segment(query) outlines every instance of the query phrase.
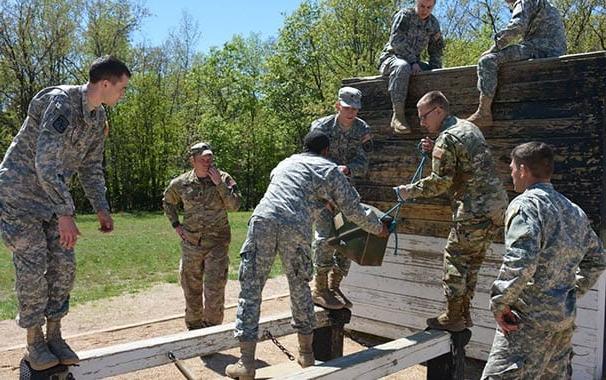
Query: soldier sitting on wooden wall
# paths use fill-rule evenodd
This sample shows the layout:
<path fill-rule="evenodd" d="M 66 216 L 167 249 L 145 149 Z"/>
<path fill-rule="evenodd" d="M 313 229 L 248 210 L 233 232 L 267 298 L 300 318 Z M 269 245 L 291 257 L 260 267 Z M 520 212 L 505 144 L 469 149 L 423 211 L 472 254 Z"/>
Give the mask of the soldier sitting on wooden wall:
<path fill-rule="evenodd" d="M 470 304 L 474 294 L 479 269 L 484 259 L 486 251 L 503 220 L 503 214 L 508 202 L 507 195 L 497 174 L 494 160 L 482 133 L 475 125 L 465 120 L 459 119 L 449 114 L 449 102 L 440 91 L 433 91 L 424 95 L 417 104 L 420 123 L 432 134 L 439 133 L 435 142 L 428 138 L 422 140 L 423 151 L 432 152 L 432 174 L 412 184 L 399 186 L 398 190 L 402 199 L 434 197 L 446 193 L 450 197 L 453 214 L 453 223 L 444 252 L 444 271 L 443 284 L 447 301 L 447 311 L 436 318 L 427 319 L 428 327 L 452 331 L 461 331 L 473 325 L 470 314 Z"/>

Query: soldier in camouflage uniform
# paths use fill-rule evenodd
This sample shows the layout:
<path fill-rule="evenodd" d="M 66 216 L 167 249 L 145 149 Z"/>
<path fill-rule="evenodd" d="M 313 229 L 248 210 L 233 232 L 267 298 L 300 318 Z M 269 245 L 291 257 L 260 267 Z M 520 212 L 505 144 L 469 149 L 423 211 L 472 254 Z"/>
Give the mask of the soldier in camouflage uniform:
<path fill-rule="evenodd" d="M 74 248 L 79 234 L 74 218 L 74 203 L 69 191 L 70 178 L 77 172 L 81 184 L 97 215 L 102 231 L 109 232 L 114 228 L 105 194 L 106 190 L 103 172 L 104 129 L 106 125 L 106 114 L 102 104 L 114 106 L 124 94 L 130 75 L 128 68 L 116 58 L 106 56 L 94 61 L 89 72 L 89 83 L 79 86 L 56 86 L 43 89 L 30 102 L 26 119 L 8 149 L 0 166 L 0 232 L 5 243 L 12 253 L 16 276 L 15 286 L 19 307 L 17 322 L 20 327 L 27 329 L 27 341 L 26 358 L 34 370 L 44 370 L 60 363 L 65 365 L 78 364 L 78 357 L 61 338 L 60 321 L 68 313 L 70 292 L 73 287 L 75 272 Z M 46 323 L 46 340 L 41 327 Z"/>
<path fill-rule="evenodd" d="M 186 302 L 185 319 L 186 327 L 190 330 L 221 324 L 224 316 L 224 298 L 228 272 L 229 260 L 228 251 L 231 235 L 227 211 L 238 211 L 240 204 L 240 196 L 234 179 L 227 173 L 219 170 L 213 166 L 213 154 L 208 143 L 197 143 L 190 148 L 190 161 L 193 169 L 172 180 L 164 192 L 163 205 L 165 213 L 181 240 L 180 282 Z M 179 222 L 178 209 L 181 204 L 183 208 L 183 223 Z"/>
<path fill-rule="evenodd" d="M 254 356 L 257 339 L 262 289 L 278 252 L 288 280 L 293 318 L 291 323 L 298 333 L 299 349 L 300 356 L 298 361 L 301 366 L 306 367 L 314 364 L 312 345 L 315 317 L 309 284 L 313 270 L 310 249 L 312 230 L 312 221 L 325 206 L 327 201 L 332 202 L 351 220 L 367 231 L 383 236 L 388 236 L 388 230 L 376 216 L 366 214 L 358 194 L 335 164 L 325 158 L 329 149 L 329 138 L 315 129 L 304 138 L 305 153 L 293 155 L 280 163 L 271 173 L 271 181 L 263 198 L 255 209 L 250 221 L 247 237 L 241 250 L 241 262 L 239 272 L 241 288 L 237 313 L 235 336 L 240 340 L 241 358 L 237 363 L 226 368 L 226 374 L 232 378 L 253 379 L 255 372 Z"/>
<path fill-rule="evenodd" d="M 330 148 L 328 159 L 336 164 L 339 171 L 349 178 L 365 176 L 368 169 L 368 159 L 367 154 L 372 148 L 370 128 L 362 119 L 356 117 L 361 105 L 361 92 L 357 89 L 350 87 L 342 87 L 338 93 L 338 100 L 336 104 L 337 114 L 325 117 L 314 121 L 311 126 L 311 131 L 318 130 L 329 136 Z M 316 221 L 316 235 L 313 243 L 314 259 L 316 271 L 312 296 L 314 303 L 329 309 L 340 309 L 344 307 L 351 307 L 351 303 L 340 290 L 340 282 L 348 272 L 352 261 L 337 252 L 328 244 L 327 240 L 331 233 L 334 209 L 323 208 Z"/>
<path fill-rule="evenodd" d="M 494 314 L 498 327 L 482 379 L 561 379 L 570 378 L 570 361 L 572 354 L 572 338 L 576 313 L 576 299 L 582 296 L 595 284 L 606 267 L 606 256 L 601 241 L 592 229 L 589 220 L 581 208 L 556 191 L 550 181 L 553 170 L 553 151 L 545 143 L 531 142 L 516 147 L 512 152 L 510 168 L 515 191 L 523 194 L 515 198 L 508 207 L 505 220 L 505 242 L 506 250 L 498 276 L 492 286 L 490 307 Z"/>
<path fill-rule="evenodd" d="M 409 77 L 425 70 L 437 69 L 442 67 L 442 59 L 444 44 L 438 21 L 431 13 L 435 5 L 435 0 L 416 0 L 416 8 L 403 9 L 396 13 L 393 18 L 389 40 L 386 44 L 379 58 L 379 69 L 382 75 L 389 77 L 388 90 L 392 101 L 393 113 L 391 125 L 396 133 L 405 134 L 411 131 L 405 120 L 405 105 L 408 89 Z M 429 63 L 422 62 L 420 57 L 422 52 L 426 47 L 429 57 Z"/>
<path fill-rule="evenodd" d="M 507 205 L 507 195 L 497 174 L 493 157 L 481 131 L 472 123 L 449 115 L 449 103 L 440 91 L 432 91 L 423 96 L 417 104 L 419 120 L 432 134 L 439 133 L 434 145 L 428 138 L 422 140 L 423 150 L 432 152 L 432 174 L 412 184 L 399 187 L 400 194 L 403 199 L 434 197 L 446 193 L 452 201 L 453 223 L 444 252 L 444 272 L 443 283 L 447 300 L 447 311 L 436 318 L 426 320 L 430 328 L 459 331 L 473 325 L 470 313 L 470 304 L 474 294 L 478 273 L 486 252 L 503 220 L 503 214 Z"/>
<path fill-rule="evenodd" d="M 505 0 L 512 10 L 512 16 L 507 26 L 496 34 L 495 38 L 496 42 L 490 49 L 482 54 L 479 60 L 477 69 L 478 75 L 478 89 L 480 93 L 478 110 L 467 119 L 480 127 L 489 126 L 492 122 L 492 116 L 491 107 L 496 90 L 498 66 L 508 62 L 512 62 L 535 58 L 556 57 L 567 53 L 566 38 L 564 24 L 558 11 L 549 0 Z M 518 44 L 510 44 L 519 38 L 523 40 Z"/>

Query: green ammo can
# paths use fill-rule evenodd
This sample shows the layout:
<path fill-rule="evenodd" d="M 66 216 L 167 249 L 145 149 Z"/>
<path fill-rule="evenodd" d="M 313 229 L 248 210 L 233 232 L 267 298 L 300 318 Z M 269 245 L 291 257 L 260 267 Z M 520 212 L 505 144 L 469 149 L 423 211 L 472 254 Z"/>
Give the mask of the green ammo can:
<path fill-rule="evenodd" d="M 347 219 L 342 213 L 337 213 L 333 219 L 333 230 L 331 235 L 328 239 L 328 243 L 333 246 L 338 252 L 362 266 L 381 266 L 389 237 L 383 238 L 366 231 Z M 389 215 L 372 206 L 365 204 L 361 204 L 366 210 L 367 215 L 372 214 L 376 215 L 379 219 L 391 221 L 394 219 Z"/>

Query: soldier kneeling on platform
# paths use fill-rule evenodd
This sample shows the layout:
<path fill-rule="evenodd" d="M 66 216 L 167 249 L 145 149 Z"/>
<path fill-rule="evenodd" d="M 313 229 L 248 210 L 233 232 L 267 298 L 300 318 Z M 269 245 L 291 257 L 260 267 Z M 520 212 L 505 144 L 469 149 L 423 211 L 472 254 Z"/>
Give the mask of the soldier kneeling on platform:
<path fill-rule="evenodd" d="M 357 192 L 337 166 L 326 158 L 329 151 L 329 138 L 321 131 L 310 131 L 304 139 L 305 152 L 293 155 L 279 163 L 271 174 L 271 181 L 264 196 L 255 209 L 250 220 L 247 236 L 241 250 L 241 261 L 239 271 L 241 290 L 238 303 L 235 336 L 240 341 L 241 359 L 235 364 L 227 366 L 226 373 L 230 378 L 253 379 L 255 374 L 254 358 L 258 336 L 258 326 L 262 291 L 276 256 L 279 252 L 289 285 L 292 314 L 292 325 L 298 333 L 299 349 L 299 364 L 303 367 L 312 366 L 314 362 L 312 346 L 315 317 L 309 284 L 314 269 L 309 249 L 312 238 L 312 221 L 325 206 L 327 201 L 331 201 L 351 220 L 367 231 L 385 237 L 389 235 L 388 228 L 373 214 L 367 215 Z"/>

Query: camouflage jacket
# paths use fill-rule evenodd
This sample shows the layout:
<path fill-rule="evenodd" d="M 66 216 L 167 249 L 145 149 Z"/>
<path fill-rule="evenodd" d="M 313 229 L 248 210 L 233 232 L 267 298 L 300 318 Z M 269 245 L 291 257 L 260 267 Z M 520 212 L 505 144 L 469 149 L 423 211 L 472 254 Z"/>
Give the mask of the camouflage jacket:
<path fill-rule="evenodd" d="M 491 288 L 491 310 L 499 314 L 505 306 L 510 306 L 512 310 L 518 313 L 523 323 L 530 323 L 543 329 L 551 329 L 555 331 L 569 327 L 574 321 L 576 313 L 576 297 L 585 293 L 594 285 L 606 267 L 606 256 L 600 240 L 591 227 L 587 217 L 581 208 L 556 191 L 550 183 L 539 183 L 530 187 L 512 201 L 507 210 L 505 222 L 505 242 L 506 250 L 498 276 Z"/>
<path fill-rule="evenodd" d="M 514 39 L 522 38 L 522 44 L 531 48 L 537 52 L 539 57 L 546 57 L 557 56 L 565 54 L 567 50 L 565 28 L 561 17 L 557 9 L 551 4 L 549 0 L 517 0 L 513 6 L 512 16 L 507 26 L 502 30 L 497 33 L 497 48 L 502 49 L 516 40 Z"/>
<path fill-rule="evenodd" d="M 0 166 L 0 202 L 5 211 L 21 216 L 29 216 L 48 219 L 53 215 L 74 215 L 74 203 L 69 191 L 69 181 L 74 173 L 78 173 L 80 182 L 95 211 L 108 210 L 109 206 L 105 196 L 106 191 L 103 167 L 104 131 L 106 116 L 104 108 L 100 106 L 89 113 L 86 94 L 88 86 L 59 86 L 46 88 L 35 95 L 29 105 L 28 114 L 20 130 L 11 143 Z"/>
<path fill-rule="evenodd" d="M 361 119 L 356 118 L 352 126 L 346 131 L 342 130 L 337 121 L 337 114 L 315 120 L 312 124 L 310 130 L 320 130 L 328 136 L 330 141 L 329 159 L 338 165 L 344 165 L 349 168 L 352 177 L 361 177 L 367 174 L 368 168 L 368 154 L 372 149 L 372 144 L 370 128 L 366 122 Z"/>
<path fill-rule="evenodd" d="M 481 131 L 473 123 L 449 115 L 443 122 L 442 129 L 435 142 L 432 154 L 432 172 L 429 176 L 414 183 L 406 186 L 410 198 L 424 198 L 433 197 L 447 193 L 452 200 L 453 216 L 453 221 L 474 221 L 488 218 L 498 225 L 502 225 L 503 216 L 508 200 L 507 195 L 498 176 L 493 157 Z"/>
<path fill-rule="evenodd" d="M 165 190 L 163 201 L 163 207 L 166 215 L 173 226 L 179 223 L 179 206 L 183 206 L 183 227 L 190 235 L 200 237 L 204 239 L 230 239 L 230 230 L 227 211 L 235 211 L 239 209 L 240 203 L 240 196 L 235 182 L 228 173 L 220 171 L 222 183 L 215 185 L 209 177 L 197 178 L 194 169 L 173 179 Z"/>
<path fill-rule="evenodd" d="M 271 181 L 264 196 L 253 212 L 253 216 L 277 220 L 281 224 L 290 226 L 298 231 L 309 241 L 311 240 L 312 224 L 328 201 L 334 203 L 343 213 L 347 218 L 365 230 L 374 233 L 380 233 L 383 224 L 375 217 L 366 215 L 364 208 L 360 203 L 360 196 L 343 174 L 339 171 L 334 163 L 320 156 L 309 153 L 294 154 L 281 162 L 272 171 L 270 177 Z"/>
<path fill-rule="evenodd" d="M 404 60 L 411 64 L 416 63 L 421 61 L 421 54 L 426 47 L 429 57 L 429 65 L 431 69 L 441 68 L 444 45 L 439 23 L 436 17 L 431 15 L 425 20 L 421 20 L 416 13 L 414 8 L 399 10 L 393 17 L 389 41 L 386 44 L 380 56 L 380 64 L 390 56 L 395 56 Z"/>

